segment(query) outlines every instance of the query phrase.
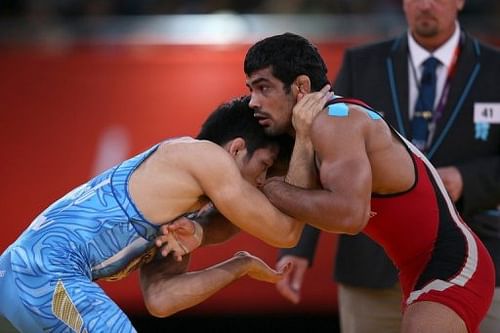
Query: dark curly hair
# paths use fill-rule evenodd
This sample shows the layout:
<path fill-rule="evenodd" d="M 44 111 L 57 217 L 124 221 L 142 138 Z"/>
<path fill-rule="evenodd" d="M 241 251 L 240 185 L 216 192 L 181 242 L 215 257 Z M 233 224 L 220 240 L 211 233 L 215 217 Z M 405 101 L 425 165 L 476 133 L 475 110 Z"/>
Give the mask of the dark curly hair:
<path fill-rule="evenodd" d="M 274 145 L 284 148 L 283 153 L 285 153 L 289 147 L 289 139 L 284 136 L 271 136 L 266 134 L 264 128 L 259 124 L 257 119 L 253 116 L 254 112 L 249 106 L 250 96 L 242 96 L 231 100 L 220 105 L 213 111 L 202 125 L 201 129 L 196 138 L 200 140 L 207 140 L 222 146 L 229 141 L 239 137 L 245 140 L 249 159 L 255 150 L 268 147 Z"/>
<path fill-rule="evenodd" d="M 312 43 L 303 37 L 292 33 L 284 33 L 284 34 L 272 36 L 259 41 L 250 48 L 246 55 L 244 63 L 244 70 L 247 76 L 251 75 L 256 71 L 270 67 L 274 76 L 284 83 L 286 92 L 289 93 L 292 82 L 300 75 L 307 75 L 311 81 L 311 90 L 318 91 L 324 86 L 329 83 L 327 76 L 327 67 L 318 50 Z"/>

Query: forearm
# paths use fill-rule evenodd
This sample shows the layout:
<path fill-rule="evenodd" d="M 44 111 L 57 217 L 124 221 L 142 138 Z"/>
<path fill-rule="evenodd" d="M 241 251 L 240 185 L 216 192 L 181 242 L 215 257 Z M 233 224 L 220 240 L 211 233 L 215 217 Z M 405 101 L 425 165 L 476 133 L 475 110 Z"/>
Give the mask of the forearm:
<path fill-rule="evenodd" d="M 265 184 L 264 191 L 270 202 L 286 214 L 317 228 L 328 232 L 354 234 L 358 233 L 364 226 L 368 220 L 369 214 L 369 207 L 354 207 L 350 201 L 340 195 L 336 195 L 329 191 L 321 189 L 313 190 L 303 189 L 277 180 Z"/>
<path fill-rule="evenodd" d="M 311 138 L 312 131 L 311 130 L 317 117 L 325 107 L 325 103 L 334 96 L 330 90 L 331 86 L 327 84 L 319 91 L 304 94 L 302 90 L 297 97 L 297 102 L 294 106 L 292 112 L 292 122 L 295 133 L 295 141 L 288 173 L 285 179 L 288 183 L 299 187 L 308 188 L 313 188 L 317 183 L 317 177 L 314 158 L 314 147 Z"/>
<path fill-rule="evenodd" d="M 190 272 L 179 274 L 163 274 L 162 278 L 151 280 L 149 284 L 143 288 L 148 309 L 152 315 L 159 317 L 165 317 L 187 308 L 194 306 L 205 300 L 218 291 L 248 273 L 249 262 L 247 258 L 236 256 L 223 262 L 200 271 Z"/>
<path fill-rule="evenodd" d="M 314 161 L 314 151 L 313 146 L 309 138 L 300 136 L 296 137 L 296 138 L 288 172 L 285 179 L 287 183 L 300 187 L 307 188 L 314 188 L 317 184 L 317 176 Z"/>
<path fill-rule="evenodd" d="M 229 239 L 239 232 L 241 230 L 233 224 L 221 214 L 213 207 L 203 214 L 195 219 L 202 226 L 203 230 L 203 235 L 202 246 L 204 246 L 221 243 Z"/>

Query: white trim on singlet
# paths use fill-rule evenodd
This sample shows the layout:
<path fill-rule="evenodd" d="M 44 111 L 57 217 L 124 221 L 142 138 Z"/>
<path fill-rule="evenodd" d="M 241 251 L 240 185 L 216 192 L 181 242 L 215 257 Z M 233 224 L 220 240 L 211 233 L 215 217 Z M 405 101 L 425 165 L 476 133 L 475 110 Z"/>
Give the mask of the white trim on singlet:
<path fill-rule="evenodd" d="M 465 236 L 467 244 L 467 256 L 465 264 L 457 275 L 449 281 L 445 281 L 437 279 L 427 284 L 423 288 L 411 292 L 409 297 L 406 302 L 407 305 L 411 304 L 423 294 L 432 290 L 443 291 L 450 287 L 455 285 L 464 286 L 472 277 L 476 270 L 478 262 L 478 247 L 473 235 L 467 226 L 463 223 L 456 210 L 453 203 L 448 195 L 444 185 L 437 171 L 422 153 L 407 140 L 402 136 L 398 134 L 410 150 L 423 161 L 432 174 L 435 181 L 444 198 L 453 220 Z"/>

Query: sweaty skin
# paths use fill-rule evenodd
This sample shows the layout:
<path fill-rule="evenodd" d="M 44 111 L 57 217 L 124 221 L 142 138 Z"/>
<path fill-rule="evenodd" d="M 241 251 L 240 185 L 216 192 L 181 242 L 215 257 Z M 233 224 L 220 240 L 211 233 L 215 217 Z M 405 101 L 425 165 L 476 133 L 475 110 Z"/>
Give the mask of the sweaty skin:
<path fill-rule="evenodd" d="M 333 98 L 333 92 L 329 91 L 331 85 L 326 85 L 321 91 L 310 94 L 299 94 L 293 111 L 297 118 L 296 124 L 301 130 L 295 138 L 294 150 L 290 161 L 297 167 L 288 171 L 287 180 L 297 186 L 308 188 L 317 187 L 317 177 L 314 166 L 312 145 L 309 138 L 309 129 L 313 120 L 322 109 L 328 99 Z M 186 232 L 185 228 L 176 229 L 179 224 L 184 218 L 179 218 L 175 222 L 162 226 L 162 235 L 157 238 L 157 246 L 162 247 L 162 254 L 165 255 L 171 252 L 178 253 L 173 247 L 178 243 L 186 247 L 187 251 L 182 251 L 177 257 L 192 251 L 202 243 L 206 245 L 221 242 L 235 234 L 238 230 L 231 226 L 230 221 L 237 227 L 245 230 L 245 228 L 234 221 L 218 207 L 217 202 L 213 201 L 210 206 L 217 208 L 216 214 L 212 214 L 216 209 L 206 209 L 210 212 L 204 216 L 211 215 L 209 223 L 204 223 L 204 239 L 200 241 L 195 241 L 192 236 L 197 224 L 189 226 L 189 223 L 183 224 L 192 231 Z M 248 174 L 248 178 L 252 179 L 252 175 L 258 174 L 260 169 L 256 167 L 246 167 L 241 171 Z M 258 201 L 247 200 L 252 197 L 244 196 L 245 205 L 249 203 L 253 207 L 261 207 Z M 220 172 L 220 166 L 217 176 L 224 178 L 225 174 Z M 263 177 L 257 185 L 265 184 Z M 260 201 L 263 197 L 265 202 L 266 198 L 262 196 L 257 196 Z M 287 237 L 283 234 L 278 234 L 277 237 Z M 254 153 L 256 159 L 260 156 Z M 265 166 L 271 166 L 268 161 Z M 217 191 L 222 190 L 218 186 Z M 299 231 L 302 232 L 302 224 Z M 270 209 L 274 210 L 272 204 Z"/>
<path fill-rule="evenodd" d="M 240 153 L 243 159 L 244 145 L 237 151 L 234 159 L 225 149 L 213 143 L 186 138 L 179 138 L 162 143 L 156 152 L 142 164 L 131 176 L 129 187 L 130 194 L 140 210 L 146 218 L 156 224 L 163 224 L 189 212 L 197 211 L 208 202 L 209 197 L 218 211 L 239 228 L 275 247 L 290 247 L 296 243 L 303 228 L 303 224 L 285 215 L 275 208 L 257 188 L 244 179 L 237 165 Z M 264 173 L 273 162 L 277 153 L 262 149 L 255 152 L 253 158 L 255 173 Z M 231 144 L 238 145 L 237 140 Z"/>
<path fill-rule="evenodd" d="M 364 110 L 357 106 L 349 106 L 349 117 L 332 117 L 323 112 L 316 117 L 311 127 L 311 141 L 315 151 L 322 189 L 318 190 L 302 190 L 284 182 L 270 181 L 264 187 L 264 191 L 273 203 L 285 212 L 318 228 L 330 232 L 356 234 L 364 228 L 370 216 L 370 201 L 372 192 L 382 194 L 398 193 L 409 189 L 415 182 L 412 161 L 404 146 L 392 134 L 384 122 L 371 119 Z M 291 164 L 291 171 L 295 166 Z"/>

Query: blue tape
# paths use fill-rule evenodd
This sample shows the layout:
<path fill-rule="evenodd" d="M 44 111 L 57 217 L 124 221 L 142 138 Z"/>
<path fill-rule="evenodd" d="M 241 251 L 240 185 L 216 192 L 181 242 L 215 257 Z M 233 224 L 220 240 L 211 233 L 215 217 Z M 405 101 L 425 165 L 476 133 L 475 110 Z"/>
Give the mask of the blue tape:
<path fill-rule="evenodd" d="M 340 117 L 344 117 L 348 116 L 349 111 L 348 106 L 344 103 L 335 103 L 337 104 L 329 105 L 328 108 L 328 115 L 333 116 Z"/>
<path fill-rule="evenodd" d="M 348 116 L 349 112 L 349 109 L 347 104 L 343 103 L 337 103 L 328 106 L 328 115 L 338 117 L 344 117 Z M 360 106 L 361 109 L 366 112 L 371 119 L 376 120 L 383 119 L 380 115 L 373 111 L 364 107 Z"/>

